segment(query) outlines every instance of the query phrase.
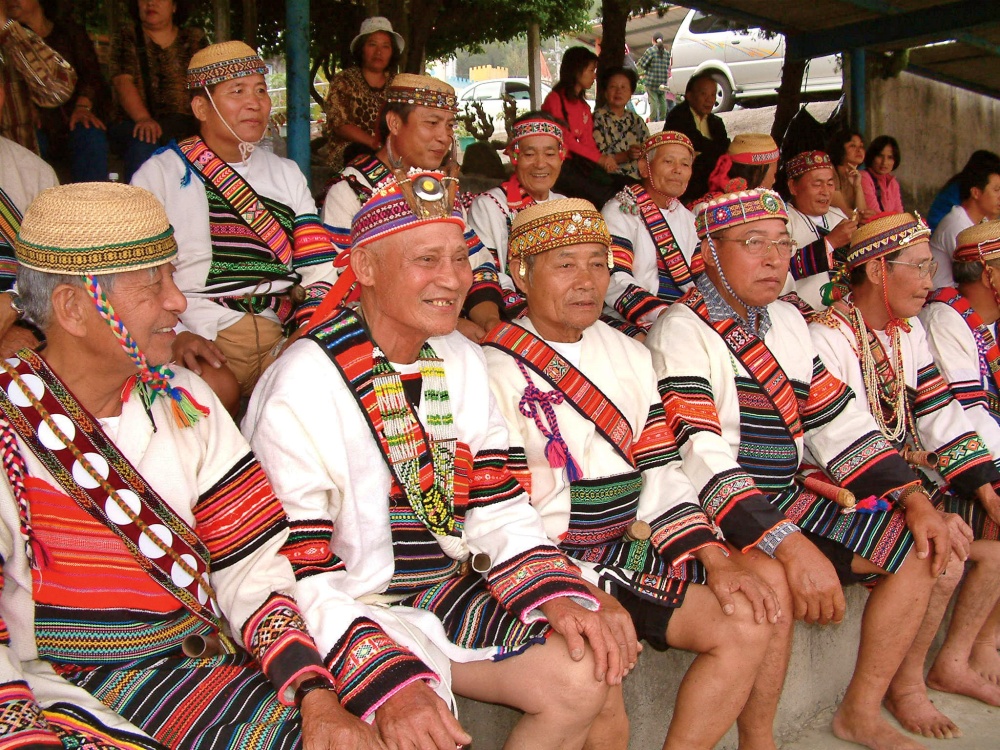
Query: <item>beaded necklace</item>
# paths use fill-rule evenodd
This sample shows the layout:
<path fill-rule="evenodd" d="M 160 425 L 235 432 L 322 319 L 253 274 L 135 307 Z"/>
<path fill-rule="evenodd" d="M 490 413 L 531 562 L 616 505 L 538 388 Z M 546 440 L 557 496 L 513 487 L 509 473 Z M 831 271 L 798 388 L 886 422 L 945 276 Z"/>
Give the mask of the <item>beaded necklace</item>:
<path fill-rule="evenodd" d="M 879 368 L 872 351 L 871 338 L 876 335 L 868 329 L 860 310 L 849 300 L 849 319 L 859 347 L 858 353 L 866 395 L 871 406 L 870 410 L 883 435 L 891 442 L 898 445 L 903 442 L 908 433 L 917 441 L 917 434 L 906 398 L 906 387 L 901 342 L 900 326 L 887 326 L 891 362 L 886 362 L 886 378 L 879 374 Z M 893 382 L 887 382 L 890 376 Z"/>
<path fill-rule="evenodd" d="M 457 435 L 453 421 L 443 362 L 426 342 L 420 350 L 419 361 L 433 470 L 433 481 L 426 492 L 421 487 L 419 452 L 420 430 L 414 412 L 406 398 L 401 378 L 378 345 L 373 346 L 373 372 L 372 385 L 382 421 L 382 429 L 389 451 L 389 459 L 408 501 L 415 513 L 433 533 L 443 536 L 454 531 L 454 482 Z"/>

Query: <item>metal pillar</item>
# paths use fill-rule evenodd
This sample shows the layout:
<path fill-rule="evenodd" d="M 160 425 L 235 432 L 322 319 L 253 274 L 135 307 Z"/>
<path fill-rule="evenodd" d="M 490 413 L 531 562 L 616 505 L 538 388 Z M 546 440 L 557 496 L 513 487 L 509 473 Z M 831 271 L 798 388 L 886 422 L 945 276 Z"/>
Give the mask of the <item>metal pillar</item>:
<path fill-rule="evenodd" d="M 541 76 L 541 50 L 540 25 L 536 22 L 529 24 L 527 38 L 529 89 L 531 109 L 536 110 L 540 109 L 542 101 Z"/>
<path fill-rule="evenodd" d="M 297 163 L 307 180 L 311 180 L 310 153 L 310 88 L 309 31 L 310 7 L 309 0 L 287 0 L 286 27 L 286 59 L 287 81 L 286 85 L 287 107 L 287 147 L 288 157 Z"/>
<path fill-rule="evenodd" d="M 850 76 L 850 111 L 852 128 L 865 135 L 867 129 L 866 110 L 866 54 L 863 48 L 850 49 L 850 64 L 849 68 Z"/>

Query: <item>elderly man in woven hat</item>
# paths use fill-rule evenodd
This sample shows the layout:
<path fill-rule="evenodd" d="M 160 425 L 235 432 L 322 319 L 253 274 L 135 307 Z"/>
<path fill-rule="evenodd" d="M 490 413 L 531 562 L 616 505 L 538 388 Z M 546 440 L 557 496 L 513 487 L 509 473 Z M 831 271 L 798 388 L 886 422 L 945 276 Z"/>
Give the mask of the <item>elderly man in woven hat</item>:
<path fill-rule="evenodd" d="M 552 190 L 567 154 L 564 142 L 563 124 L 548 112 L 538 111 L 524 114 L 513 123 L 512 133 L 506 149 L 515 170 L 510 178 L 499 186 L 477 196 L 472 202 L 468 216 L 468 222 L 492 256 L 490 260 L 499 271 L 499 277 L 504 299 L 504 316 L 510 318 L 520 313 L 524 306 L 524 299 L 507 272 L 507 256 L 508 240 L 511 224 L 520 210 L 539 203 L 565 198 Z M 488 269 L 478 269 L 480 275 L 488 274 Z"/>
<path fill-rule="evenodd" d="M 780 153 L 777 144 L 770 135 L 759 133 L 748 133 L 735 136 L 725 154 L 721 156 L 709 178 L 707 195 L 695 202 L 693 210 L 698 211 L 701 204 L 725 194 L 753 189 L 760 187 L 770 189 L 774 186 Z"/>
<path fill-rule="evenodd" d="M 639 166 L 642 183 L 628 186 L 606 204 L 602 211 L 612 236 L 615 263 L 607 293 L 606 305 L 614 311 L 614 317 L 631 324 L 635 333 L 644 332 L 671 303 L 683 295 L 701 269 L 693 214 L 678 200 L 687 187 L 695 157 L 694 146 L 686 135 L 670 130 L 652 135 L 643 143 Z"/>
<path fill-rule="evenodd" d="M 210 748 L 381 748 L 376 733 L 339 706 L 335 681 L 313 643 L 292 594 L 296 585 L 292 567 L 281 553 L 289 523 L 247 443 L 206 384 L 186 370 L 166 368 L 185 299 L 171 278 L 177 246 L 162 205 L 144 189 L 111 183 L 84 183 L 46 190 L 26 212 L 17 240 L 18 280 L 26 312 L 45 332 L 48 345 L 38 354 L 25 349 L 3 363 L 0 375 L 0 430 L 5 480 L 0 487 L 0 553 L 3 593 L 0 603 L 0 701 L 5 747 Z"/>
<path fill-rule="evenodd" d="M 685 473 L 691 480 L 708 515 L 753 570 L 767 580 L 786 577 L 792 601 L 782 602 L 783 617 L 821 623 L 840 622 L 846 605 L 837 574 L 844 580 L 879 580 L 869 600 L 855 673 L 833 723 L 838 736 L 875 747 L 916 747 L 881 718 L 880 707 L 890 681 L 914 639 L 922 612 L 952 549 L 951 533 L 905 461 L 879 430 L 872 416 L 854 403 L 852 391 L 829 373 L 810 341 L 806 323 L 795 307 L 778 299 L 793 250 L 783 201 L 771 191 L 757 190 L 723 196 L 709 203 L 697 216 L 705 269 L 692 290 L 655 323 L 648 338 L 668 421 L 676 435 Z M 789 655 L 790 638 L 775 638 L 758 679 L 772 690 L 756 690 L 749 701 L 757 701 L 756 721 L 772 722 Z M 806 447 L 829 476 L 803 475 L 803 452 Z"/>
<path fill-rule="evenodd" d="M 519 213 L 511 229 L 510 272 L 527 298 L 526 316 L 494 329 L 484 342 L 491 388 L 510 430 L 512 467 L 542 516 L 548 536 L 575 561 L 601 603 L 655 649 L 683 648 L 699 654 L 681 685 L 664 747 L 668 750 L 708 750 L 718 743 L 745 706 L 778 618 L 777 598 L 768 585 L 740 566 L 716 537 L 689 480 L 684 476 L 673 435 L 666 423 L 649 352 L 645 347 L 599 320 L 610 272 L 610 235 L 601 214 L 585 200 L 567 199 L 538 204 Z M 755 737 L 752 732 L 742 738 L 747 747 L 765 747 L 774 742 L 768 727 L 763 737 Z M 627 733 L 621 732 L 595 747 L 627 746 Z"/>
<path fill-rule="evenodd" d="M 812 310 L 823 310 L 833 299 L 830 271 L 843 264 L 835 262 L 834 251 L 849 246 L 852 232 L 859 226 L 855 217 L 848 217 L 831 202 L 836 189 L 835 170 L 828 154 L 821 151 L 809 151 L 794 155 L 785 166 L 788 190 L 790 194 L 789 215 L 789 229 L 792 238 L 811 260 L 805 262 L 797 274 L 795 265 L 782 294 L 793 292 Z"/>
<path fill-rule="evenodd" d="M 442 170 L 457 176 L 454 134 L 458 104 L 454 89 L 448 84 L 433 77 L 411 74 L 401 74 L 394 77 L 386 92 L 386 104 L 379 119 L 379 137 L 383 145 L 374 155 L 361 155 L 348 163 L 339 178 L 330 187 L 323 206 L 322 220 L 332 233 L 334 241 L 342 250 L 350 250 L 352 220 L 375 191 L 411 170 Z M 473 270 L 473 282 L 466 299 L 466 315 L 460 319 L 459 329 L 470 338 L 477 341 L 499 321 L 503 302 L 497 266 L 490 248 L 486 248 L 471 225 L 467 229 L 465 238 Z M 349 253 L 342 253 L 337 262 L 339 268 L 350 266 Z M 358 290 L 355 286 L 350 299 L 356 299 Z"/>
<path fill-rule="evenodd" d="M 321 226 L 306 180 L 295 163 L 256 147 L 267 128 L 271 105 L 264 76 L 267 68 L 257 53 L 241 41 L 212 45 L 193 55 L 186 77 L 194 114 L 200 123 L 200 134 L 175 144 L 146 162 L 131 181 L 153 192 L 163 203 L 178 235 L 177 283 L 188 299 L 188 310 L 181 316 L 182 328 L 173 347 L 176 360 L 206 377 L 215 388 L 224 377 L 223 365 L 236 376 L 242 396 L 248 396 L 261 373 L 276 359 L 288 335 L 309 316 L 336 276 L 332 264 L 334 249 L 328 232 Z"/>
<path fill-rule="evenodd" d="M 956 604 L 948 637 L 926 680 L 931 687 L 970 695 L 993 705 L 1000 705 L 1000 688 L 974 670 L 968 663 L 972 646 L 1000 595 L 1000 544 L 996 542 L 1000 528 L 1000 498 L 993 489 L 1000 477 L 987 443 L 950 392 L 933 357 L 918 315 L 927 296 L 936 265 L 929 244 L 929 228 L 908 213 L 878 215 L 854 233 L 847 259 L 851 292 L 810 325 L 813 343 L 828 369 L 854 391 L 857 403 L 871 412 L 883 435 L 919 469 L 930 491 L 939 490 L 941 509 L 965 518 L 972 531 L 954 515 L 949 520 L 974 539 L 969 556 L 972 564 Z M 892 681 L 886 703 L 904 727 L 930 737 L 955 736 L 957 728 L 928 701 L 923 670 L 926 654 L 963 569 L 962 560 L 955 559 L 948 575 L 939 581 L 922 627 L 904 663 Z"/>
<path fill-rule="evenodd" d="M 263 377 L 242 426 L 290 515 L 293 531 L 288 553 L 296 569 L 305 617 L 336 679 L 354 686 L 340 697 L 353 713 L 374 720 L 388 745 L 449 749 L 470 740 L 448 711 L 453 693 L 525 710 L 506 747 L 579 748 L 637 647 L 615 632 L 572 563 L 549 541 L 539 516 L 509 469 L 506 425 L 491 397 L 481 349 L 454 330 L 471 277 L 461 212 L 453 207 L 455 184 L 439 173 L 422 173 L 378 189 L 353 221 L 351 265 L 361 288 L 358 306 L 333 310 L 290 348 Z"/>

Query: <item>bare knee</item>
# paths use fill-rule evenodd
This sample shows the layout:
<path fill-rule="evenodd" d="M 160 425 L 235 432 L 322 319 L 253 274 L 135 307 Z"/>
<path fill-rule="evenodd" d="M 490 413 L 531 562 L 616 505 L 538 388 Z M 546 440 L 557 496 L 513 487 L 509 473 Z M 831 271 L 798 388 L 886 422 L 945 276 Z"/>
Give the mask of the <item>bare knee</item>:
<path fill-rule="evenodd" d="M 994 571 L 1000 571 L 1000 541 L 980 539 L 972 543 L 970 551 L 970 558 L 979 568 Z"/>
<path fill-rule="evenodd" d="M 730 615 L 726 615 L 722 618 L 717 637 L 717 642 L 721 647 L 743 659 L 758 655 L 762 656 L 773 638 L 778 626 L 766 621 L 759 623 L 755 620 L 753 609 L 750 603 L 740 595 L 736 595 L 736 610 Z"/>
<path fill-rule="evenodd" d="M 550 661 L 551 667 L 542 681 L 546 692 L 545 699 L 546 708 L 556 713 L 572 715 L 580 719 L 593 720 L 605 709 L 611 689 L 605 680 L 597 680 L 595 676 L 596 666 L 593 650 L 587 647 L 583 658 L 579 661 L 572 661 L 564 642 L 546 644 L 546 648 L 550 647 L 563 649 L 560 658 Z"/>
<path fill-rule="evenodd" d="M 945 569 L 937 579 L 934 585 L 934 590 L 936 594 L 943 594 L 950 595 L 958 586 L 964 574 L 965 569 L 964 562 L 959 559 L 956 555 L 951 554 Z"/>

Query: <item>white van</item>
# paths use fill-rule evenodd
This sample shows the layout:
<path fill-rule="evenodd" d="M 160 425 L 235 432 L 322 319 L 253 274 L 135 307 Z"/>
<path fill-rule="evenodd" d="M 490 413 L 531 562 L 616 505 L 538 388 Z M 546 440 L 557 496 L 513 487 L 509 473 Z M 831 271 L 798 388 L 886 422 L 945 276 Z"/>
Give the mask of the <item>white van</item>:
<path fill-rule="evenodd" d="M 730 111 L 737 100 L 763 96 L 775 96 L 780 83 L 785 50 L 784 37 L 698 10 L 690 10 L 678 29 L 671 48 L 671 69 L 667 87 L 678 99 L 683 95 L 688 82 L 694 74 L 709 71 L 718 84 L 716 111 Z M 843 88 L 840 59 L 838 54 L 814 59 L 809 63 L 803 85 L 804 92 L 841 92 Z"/>

